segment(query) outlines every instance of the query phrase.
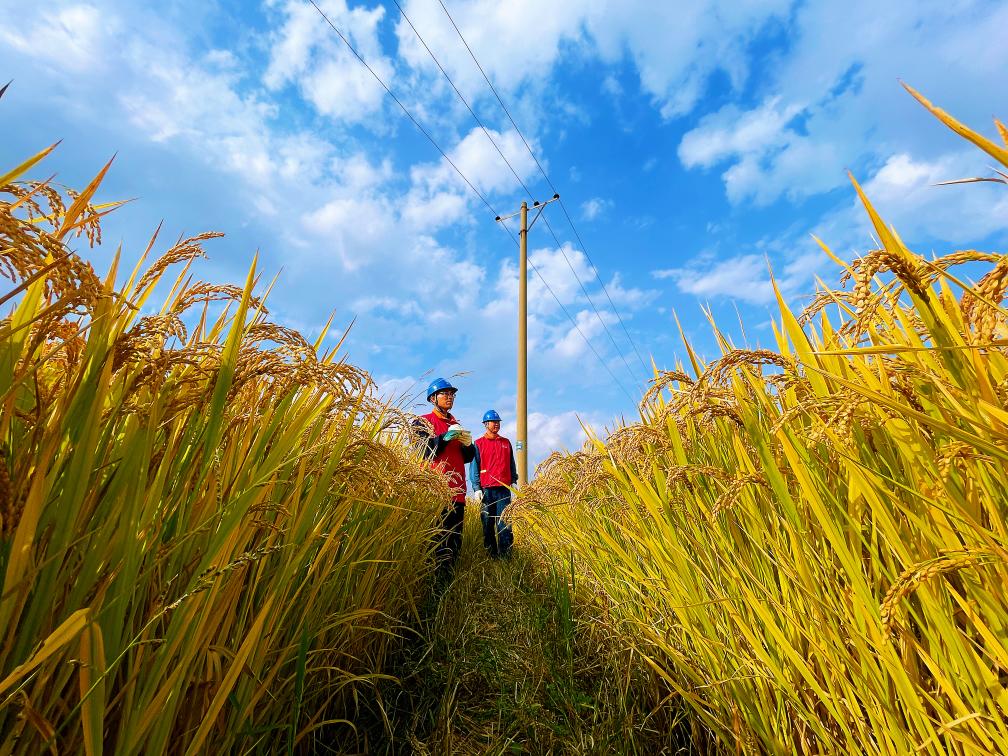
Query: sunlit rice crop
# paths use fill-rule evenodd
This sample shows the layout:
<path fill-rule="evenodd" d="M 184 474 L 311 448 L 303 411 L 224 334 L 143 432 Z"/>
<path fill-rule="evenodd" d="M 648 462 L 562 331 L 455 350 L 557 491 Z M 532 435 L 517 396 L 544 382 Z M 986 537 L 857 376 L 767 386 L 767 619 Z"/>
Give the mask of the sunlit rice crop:
<path fill-rule="evenodd" d="M 688 367 L 658 374 L 640 407 L 640 420 L 573 454 L 551 456 L 516 502 L 512 517 L 548 561 L 576 564 L 581 596 L 605 629 L 634 651 L 653 672 L 656 700 L 667 690 L 673 695 L 661 705 L 687 705 L 710 733 L 733 751 L 779 753 L 1008 753 L 1008 472 L 1008 322 L 1001 302 L 1008 287 L 1008 255 L 963 249 L 932 260 L 913 253 L 881 218 L 854 181 L 880 245 L 843 269 L 853 289 L 823 289 L 798 316 L 779 295 L 775 350 L 738 349 L 715 328 L 723 356 L 704 365 L 687 343 Z M 910 90 L 936 116 L 1008 170 L 1008 133 L 998 122 L 1003 147 L 961 125 Z M 977 284 L 968 286 L 955 271 L 963 263 L 987 267 Z"/>
<path fill-rule="evenodd" d="M 352 736 L 351 720 L 386 670 L 386 657 L 397 626 L 414 612 L 424 584 L 431 523 L 448 488 L 410 449 L 406 418 L 374 400 L 370 376 L 337 357 L 339 345 L 320 354 L 324 334 L 314 343 L 266 318 L 254 263 L 243 286 L 217 286 L 191 280 L 191 268 L 212 233 L 178 241 L 145 269 L 142 262 L 117 286 L 119 256 L 103 279 L 70 247 L 74 241 L 100 241 L 100 217 L 114 207 L 91 204 L 107 166 L 80 195 L 22 178 L 49 150 L 0 177 L 0 272 L 14 284 L 1 299 L 11 314 L 0 322 L 0 753 L 173 753 L 307 750 L 320 732 L 334 744 Z M 167 294 L 159 310 L 149 304 L 155 290 Z"/>

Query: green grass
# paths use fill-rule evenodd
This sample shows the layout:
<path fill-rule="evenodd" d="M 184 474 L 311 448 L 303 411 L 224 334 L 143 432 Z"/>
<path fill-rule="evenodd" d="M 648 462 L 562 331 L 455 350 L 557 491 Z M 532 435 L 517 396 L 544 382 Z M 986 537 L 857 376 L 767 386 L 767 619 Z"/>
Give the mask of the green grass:
<path fill-rule="evenodd" d="M 554 753 L 695 753 L 689 730 L 663 706 L 659 715 L 651 716 L 656 703 L 643 694 L 638 678 L 643 668 L 618 649 L 598 648 L 607 639 L 572 612 L 570 575 L 558 575 L 523 549 L 520 534 L 511 560 L 491 560 L 484 552 L 477 508 L 468 506 L 464 545 L 454 579 L 432 594 L 412 638 L 402 649 L 395 672 L 403 684 L 387 686 L 384 703 L 387 724 L 376 715 L 366 746 L 376 753 L 461 754 Z"/>

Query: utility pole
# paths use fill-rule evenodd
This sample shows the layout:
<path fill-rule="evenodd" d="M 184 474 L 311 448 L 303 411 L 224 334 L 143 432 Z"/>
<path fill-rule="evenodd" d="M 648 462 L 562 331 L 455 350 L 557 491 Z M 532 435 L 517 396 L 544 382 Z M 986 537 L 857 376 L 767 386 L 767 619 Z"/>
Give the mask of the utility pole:
<path fill-rule="evenodd" d="M 498 216 L 496 220 L 500 222 L 520 214 L 519 245 L 519 273 L 517 368 L 516 430 L 515 448 L 519 483 L 523 488 L 528 482 L 527 379 L 527 242 L 528 232 L 538 219 L 546 205 L 558 199 L 560 195 L 554 194 L 553 198 L 545 202 L 534 201 L 533 206 L 539 210 L 529 225 L 528 220 L 528 203 L 523 201 L 520 210 L 505 217 Z"/>
<path fill-rule="evenodd" d="M 527 396 L 527 248 L 528 226 L 528 204 L 523 200 L 520 211 L 519 252 L 519 275 L 517 365 L 516 434 L 517 466 L 520 485 L 524 487 L 528 481 Z"/>

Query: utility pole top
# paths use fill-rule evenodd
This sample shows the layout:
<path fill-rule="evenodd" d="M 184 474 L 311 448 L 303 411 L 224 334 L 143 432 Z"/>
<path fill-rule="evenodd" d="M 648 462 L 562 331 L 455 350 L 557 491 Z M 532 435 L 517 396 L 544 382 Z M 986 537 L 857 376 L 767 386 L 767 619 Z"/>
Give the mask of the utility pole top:
<path fill-rule="evenodd" d="M 541 208 L 550 203 L 554 202 L 560 198 L 560 194 L 554 194 L 552 198 L 543 202 L 537 200 L 533 201 L 532 208 Z M 495 221 L 500 222 L 508 220 L 520 214 L 521 210 L 518 210 L 510 214 L 503 216 L 499 215 L 495 217 Z M 527 201 L 522 204 L 527 206 Z M 528 227 L 531 228 L 531 223 Z"/>

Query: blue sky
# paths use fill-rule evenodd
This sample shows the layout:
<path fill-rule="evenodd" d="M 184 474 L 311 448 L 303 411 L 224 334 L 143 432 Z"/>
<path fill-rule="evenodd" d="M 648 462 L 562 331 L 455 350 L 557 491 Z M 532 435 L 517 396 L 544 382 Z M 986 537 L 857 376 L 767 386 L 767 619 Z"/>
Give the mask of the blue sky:
<path fill-rule="evenodd" d="M 701 354 L 716 356 L 703 305 L 741 346 L 770 341 L 769 261 L 786 295 L 796 304 L 815 290 L 815 275 L 835 283 L 838 273 L 810 238 L 813 232 L 848 260 L 873 246 L 845 173 L 849 168 L 910 245 L 923 253 L 969 248 L 1004 250 L 1008 235 L 1008 200 L 1002 186 L 933 187 L 937 181 L 989 173 L 987 161 L 930 117 L 897 83 L 902 78 L 965 122 L 992 134 L 992 115 L 1008 118 L 1007 2 L 705 0 L 695 2 L 446 0 L 446 5 L 563 199 L 581 242 L 555 203 L 546 213 L 591 304 L 541 221 L 530 234 L 530 257 L 601 358 L 601 362 L 534 274 L 530 279 L 530 447 L 533 461 L 583 440 L 579 419 L 600 430 L 622 416 L 631 418 L 649 376 L 638 358 L 671 369 L 682 354 L 674 312 Z M 0 80 L 15 80 L 1 102 L 0 167 L 13 165 L 59 138 L 64 142 L 45 168 L 69 186 L 81 186 L 116 152 L 102 199 L 138 198 L 107 220 L 105 248 L 85 252 L 101 271 L 118 242 L 131 262 L 163 218 L 165 244 L 183 232 L 224 231 L 196 272 L 209 281 L 241 282 L 257 249 L 265 272 L 282 274 L 270 298 L 273 319 L 314 336 L 333 311 L 338 331 L 357 318 L 345 348 L 351 361 L 369 370 L 385 392 L 421 392 L 430 376 L 460 373 L 456 415 L 472 429 L 489 406 L 498 409 L 514 435 L 517 250 L 476 198 L 305 0 L 168 0 L 157 3 L 102 0 L 0 1 Z M 391 1 L 322 0 L 318 3 L 500 214 L 517 210 L 524 193 Z M 553 194 L 436 0 L 401 0 L 402 7 L 538 200 Z"/>

